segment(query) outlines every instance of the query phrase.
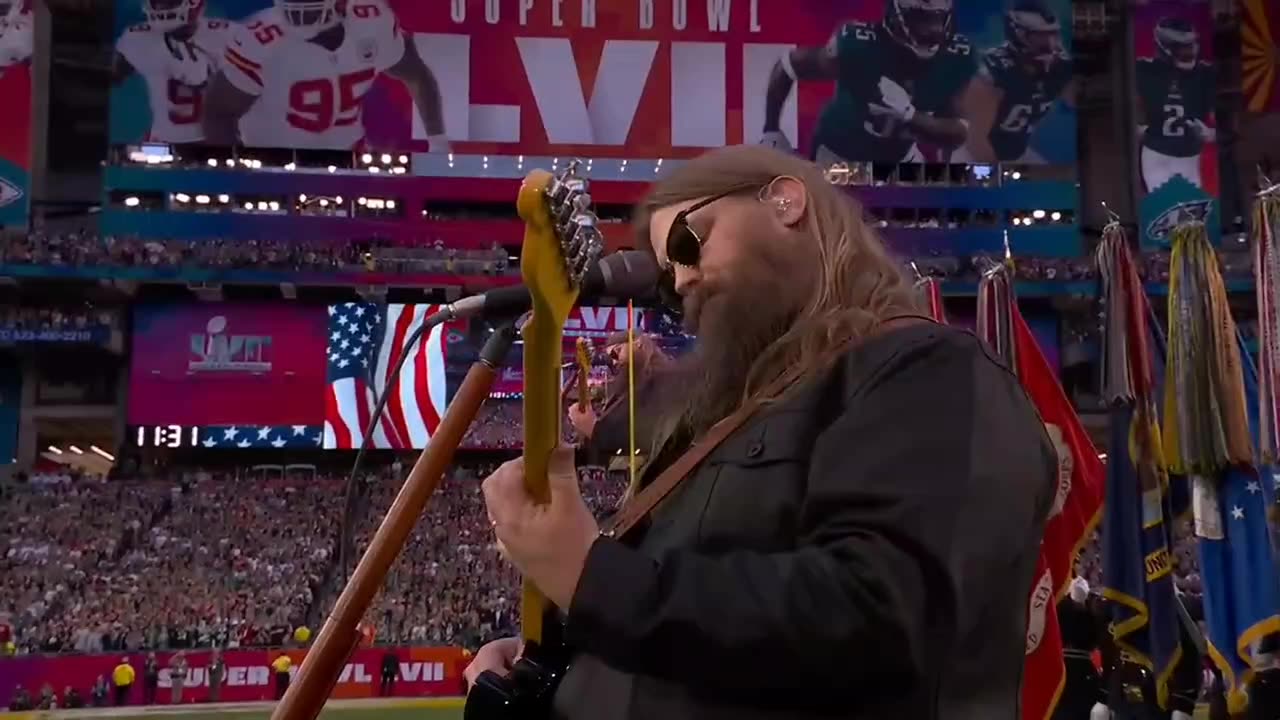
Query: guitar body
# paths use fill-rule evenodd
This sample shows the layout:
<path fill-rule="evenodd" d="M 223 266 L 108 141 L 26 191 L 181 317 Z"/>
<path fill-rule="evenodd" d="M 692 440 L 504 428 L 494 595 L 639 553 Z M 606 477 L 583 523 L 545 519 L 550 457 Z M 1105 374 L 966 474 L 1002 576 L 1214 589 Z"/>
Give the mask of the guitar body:
<path fill-rule="evenodd" d="M 553 705 L 555 693 L 568 668 L 570 654 L 567 647 L 558 642 L 545 647 L 527 644 L 523 655 L 505 677 L 492 672 L 482 673 L 468 693 L 464 711 L 464 720 L 540 720 L 552 717 Z"/>
<path fill-rule="evenodd" d="M 603 250 L 603 239 L 590 208 L 585 181 L 577 177 L 577 161 L 557 176 L 536 169 L 525 178 L 516 204 L 525 226 L 521 264 L 522 279 L 530 291 L 533 311 L 520 333 L 524 342 L 524 461 L 526 490 L 536 502 L 548 502 L 550 494 L 547 476 L 551 455 L 561 441 L 561 366 L 564 325 L 576 301 L 583 276 Z M 555 691 L 567 668 L 569 654 L 560 637 L 553 607 L 539 590 L 526 580 L 521 595 L 521 635 L 526 651 L 509 674 L 482 673 L 468 693 L 464 714 L 465 720 L 549 719 Z"/>

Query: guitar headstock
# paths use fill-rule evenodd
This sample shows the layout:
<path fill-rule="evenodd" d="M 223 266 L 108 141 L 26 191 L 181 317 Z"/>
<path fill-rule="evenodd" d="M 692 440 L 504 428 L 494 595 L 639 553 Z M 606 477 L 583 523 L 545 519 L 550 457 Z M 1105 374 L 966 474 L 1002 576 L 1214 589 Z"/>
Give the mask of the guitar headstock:
<path fill-rule="evenodd" d="M 555 175 L 543 170 L 534 170 L 526 176 L 519 193 L 517 209 L 527 228 L 522 247 L 521 274 L 536 303 L 541 300 L 554 315 L 561 318 L 561 326 L 568 315 L 587 270 L 599 259 L 605 245 L 596 215 L 592 212 L 587 180 L 578 175 L 579 162 L 575 160 L 563 171 Z"/>
<path fill-rule="evenodd" d="M 591 399 L 589 383 L 591 368 L 591 357 L 589 343 L 586 338 L 579 337 L 576 342 L 577 382 L 578 402 L 579 408 L 584 410 L 590 405 Z"/>

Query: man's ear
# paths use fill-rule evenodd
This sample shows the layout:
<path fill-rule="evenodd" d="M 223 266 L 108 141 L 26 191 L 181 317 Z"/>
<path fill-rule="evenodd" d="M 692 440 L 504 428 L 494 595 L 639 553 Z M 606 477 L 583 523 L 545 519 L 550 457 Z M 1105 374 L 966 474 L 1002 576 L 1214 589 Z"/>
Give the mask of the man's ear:
<path fill-rule="evenodd" d="M 782 224 L 788 227 L 793 227 L 804 218 L 807 204 L 807 193 L 803 182 L 797 178 L 783 175 L 776 178 L 762 190 L 760 200 L 769 205 Z"/>

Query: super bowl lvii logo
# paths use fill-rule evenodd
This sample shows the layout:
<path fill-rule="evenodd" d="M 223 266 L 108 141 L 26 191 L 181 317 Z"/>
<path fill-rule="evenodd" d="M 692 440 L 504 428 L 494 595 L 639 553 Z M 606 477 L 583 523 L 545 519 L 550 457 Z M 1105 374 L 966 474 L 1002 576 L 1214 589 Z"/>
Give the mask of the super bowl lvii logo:
<path fill-rule="evenodd" d="M 219 315 L 208 320 L 205 333 L 195 333 L 190 336 L 190 356 L 187 366 L 188 373 L 219 372 L 267 373 L 271 371 L 272 365 L 270 358 L 272 338 L 266 335 L 235 335 L 227 332 L 228 323 L 225 316 Z"/>

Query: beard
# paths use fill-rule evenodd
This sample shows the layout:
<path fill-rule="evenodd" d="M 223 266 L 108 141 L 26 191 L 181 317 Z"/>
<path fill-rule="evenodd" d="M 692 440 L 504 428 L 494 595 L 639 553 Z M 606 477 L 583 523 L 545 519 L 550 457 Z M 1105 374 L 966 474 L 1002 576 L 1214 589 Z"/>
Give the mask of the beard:
<path fill-rule="evenodd" d="M 740 405 L 756 359 L 788 330 L 800 312 L 801 302 L 796 285 L 779 281 L 780 274 L 770 271 L 770 265 L 757 259 L 750 263 L 753 267 L 734 274 L 735 280 L 722 286 L 701 286 L 685 299 L 685 327 L 696 333 L 694 348 L 674 361 L 661 386 L 663 395 L 655 429 L 658 448 L 672 437 L 696 439 L 717 422 L 733 413 Z"/>

